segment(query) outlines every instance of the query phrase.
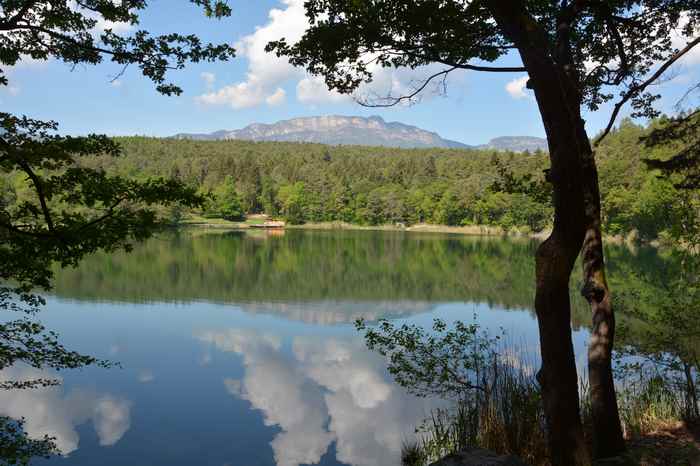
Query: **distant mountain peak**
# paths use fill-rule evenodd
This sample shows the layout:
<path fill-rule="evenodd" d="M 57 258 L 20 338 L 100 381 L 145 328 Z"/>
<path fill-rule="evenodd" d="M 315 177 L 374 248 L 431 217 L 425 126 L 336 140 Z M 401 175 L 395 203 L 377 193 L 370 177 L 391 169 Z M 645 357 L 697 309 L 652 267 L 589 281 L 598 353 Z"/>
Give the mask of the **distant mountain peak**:
<path fill-rule="evenodd" d="M 381 116 L 375 115 L 369 117 L 334 115 L 298 117 L 270 124 L 260 123 L 253 123 L 239 130 L 223 130 L 205 134 L 193 134 L 181 133 L 172 137 L 179 139 L 212 140 L 232 140 L 307 142 L 334 145 L 349 145 L 382 146 L 408 148 L 470 148 L 474 147 L 458 142 L 442 138 L 439 134 L 399 122 L 387 122 Z M 526 150 L 511 148 L 514 141 L 498 141 L 504 138 L 496 138 L 486 145 L 480 147 L 508 150 Z M 537 143 L 526 138 L 528 149 L 533 150 L 530 146 Z"/>

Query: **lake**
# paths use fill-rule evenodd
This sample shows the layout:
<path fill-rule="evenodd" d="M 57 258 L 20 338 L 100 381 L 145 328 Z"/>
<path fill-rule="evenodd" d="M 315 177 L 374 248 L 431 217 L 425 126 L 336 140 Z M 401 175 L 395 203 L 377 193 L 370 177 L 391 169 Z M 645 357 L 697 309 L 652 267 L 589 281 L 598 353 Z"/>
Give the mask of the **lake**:
<path fill-rule="evenodd" d="M 61 387 L 0 393 L 0 414 L 26 419 L 26 429 L 31 436 L 53 435 L 64 456 L 46 462 L 57 465 L 245 465 L 398 465 L 402 443 L 413 438 L 414 429 L 440 401 L 414 398 L 392 382 L 381 357 L 368 351 L 352 323 L 360 317 L 371 321 L 381 318 L 429 325 L 436 316 L 448 321 L 474 319 L 494 333 L 501 329 L 526 352 L 537 355 L 537 324 L 532 311 L 535 243 L 528 240 L 398 232 L 340 231 L 189 231 L 162 235 L 136 247 L 131 254 L 95 255 L 86 259 L 79 268 L 57 272 L 55 290 L 40 318 L 49 329 L 58 331 L 67 347 L 121 363 L 121 368 L 60 372 Z M 607 248 L 612 288 L 625 286 L 637 272 L 664 274 L 665 261 L 652 249 Z M 586 304 L 574 293 L 573 324 L 578 367 L 584 367 L 588 319 Z M 15 368 L 0 374 L 5 379 L 39 376 L 36 370 Z"/>

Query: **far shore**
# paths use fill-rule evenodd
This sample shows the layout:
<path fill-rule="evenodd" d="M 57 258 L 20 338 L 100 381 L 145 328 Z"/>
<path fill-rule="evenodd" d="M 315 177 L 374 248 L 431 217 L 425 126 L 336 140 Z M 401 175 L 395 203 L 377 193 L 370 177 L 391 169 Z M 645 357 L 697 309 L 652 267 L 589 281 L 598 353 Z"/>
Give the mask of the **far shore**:
<path fill-rule="evenodd" d="M 283 227 L 287 230 L 339 230 L 362 231 L 394 231 L 428 233 L 442 233 L 463 235 L 467 236 L 510 237 L 526 238 L 544 240 L 550 235 L 551 230 L 547 229 L 538 232 L 534 232 L 526 228 L 514 228 L 507 230 L 501 227 L 486 225 L 477 225 L 455 226 L 422 223 L 410 225 L 395 224 L 373 225 L 362 225 L 344 222 L 310 222 L 302 224 L 294 225 L 288 224 Z M 237 222 L 217 218 L 213 219 L 205 219 L 199 218 L 183 222 L 179 226 L 198 228 L 225 229 L 240 230 L 254 229 L 249 221 Z M 626 237 L 619 235 L 604 235 L 604 241 L 609 244 L 626 244 L 630 246 L 635 245 L 634 237 L 630 235 Z M 658 247 L 658 242 L 654 241 L 650 245 Z"/>

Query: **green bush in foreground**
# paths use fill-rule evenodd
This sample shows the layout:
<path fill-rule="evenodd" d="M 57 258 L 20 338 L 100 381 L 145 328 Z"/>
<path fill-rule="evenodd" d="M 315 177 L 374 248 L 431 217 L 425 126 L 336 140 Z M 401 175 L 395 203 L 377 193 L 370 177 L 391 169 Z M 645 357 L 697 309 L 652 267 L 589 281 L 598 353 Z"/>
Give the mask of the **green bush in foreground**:
<path fill-rule="evenodd" d="M 410 324 L 397 325 L 382 319 L 373 328 L 360 321 L 356 325 L 365 335 L 367 345 L 387 358 L 389 371 L 398 384 L 417 396 L 434 396 L 450 401 L 445 407 L 437 408 L 416 430 L 416 438 L 404 443 L 401 460 L 404 466 L 425 466 L 449 454 L 471 448 L 483 448 L 502 454 L 515 454 L 528 464 L 539 466 L 549 465 L 544 414 L 540 389 L 529 356 L 515 345 L 504 343 L 501 336 L 491 337 L 476 324 L 455 323 L 453 329 L 436 319 L 431 331 Z M 626 437 L 629 441 L 689 419 L 685 403 L 688 396 L 683 386 L 649 371 L 630 372 L 629 365 L 619 373 L 618 390 L 621 417 Z M 586 381 L 581 380 L 581 412 L 584 425 L 590 425 L 590 395 Z"/>

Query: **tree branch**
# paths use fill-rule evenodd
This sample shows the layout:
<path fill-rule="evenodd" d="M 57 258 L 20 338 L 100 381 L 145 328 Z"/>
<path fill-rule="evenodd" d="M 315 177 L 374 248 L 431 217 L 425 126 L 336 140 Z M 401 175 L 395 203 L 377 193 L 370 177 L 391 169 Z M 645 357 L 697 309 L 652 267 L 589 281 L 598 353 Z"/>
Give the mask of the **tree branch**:
<path fill-rule="evenodd" d="M 69 36 L 38 26 L 27 24 L 19 24 L 13 29 L 20 29 L 43 33 L 55 39 L 70 43 L 75 46 L 83 49 L 127 59 L 134 58 L 134 54 L 127 52 L 114 52 L 116 51 L 95 46 L 75 39 Z"/>
<path fill-rule="evenodd" d="M 446 77 L 451 72 L 458 68 L 454 66 L 450 68 L 434 74 L 425 79 L 423 83 L 410 94 L 398 97 L 386 97 L 385 99 L 390 101 L 389 103 L 381 104 L 370 104 L 357 100 L 355 101 L 360 105 L 371 108 L 383 108 L 392 107 L 403 101 L 412 99 L 426 88 L 431 81 L 441 76 Z"/>
<path fill-rule="evenodd" d="M 609 121 L 604 131 L 594 142 L 594 146 L 598 146 L 602 141 L 610 132 L 622 107 L 630 100 L 656 81 L 665 71 L 681 58 L 700 42 L 700 36 L 690 42 L 682 49 L 675 54 L 667 61 L 654 73 L 645 81 L 636 86 L 631 87 L 623 96 L 620 101 L 616 103 Z"/>
<path fill-rule="evenodd" d="M 43 215 L 47 225 L 48 230 L 52 233 L 55 233 L 54 226 L 50 210 L 47 203 L 45 192 L 44 193 L 42 182 L 32 169 L 29 163 L 21 155 L 13 156 L 8 150 L 7 156 L 11 157 L 21 168 L 25 172 L 32 182 L 38 197 Z M 2 138 L 0 138 L 0 143 L 11 149 L 11 145 Z"/>
<path fill-rule="evenodd" d="M 443 63 L 449 66 L 453 66 L 454 68 L 485 72 L 507 73 L 510 72 L 525 72 L 528 70 L 524 67 L 495 67 L 481 66 L 468 64 L 452 63 L 443 61 Z"/>
<path fill-rule="evenodd" d="M 6 31 L 11 30 L 16 27 L 18 22 L 22 19 L 37 2 L 34 0 L 28 0 L 20 10 L 13 16 L 6 21 L 7 22 L 0 23 L 0 30 Z"/>

